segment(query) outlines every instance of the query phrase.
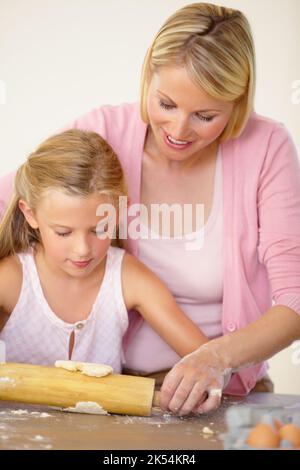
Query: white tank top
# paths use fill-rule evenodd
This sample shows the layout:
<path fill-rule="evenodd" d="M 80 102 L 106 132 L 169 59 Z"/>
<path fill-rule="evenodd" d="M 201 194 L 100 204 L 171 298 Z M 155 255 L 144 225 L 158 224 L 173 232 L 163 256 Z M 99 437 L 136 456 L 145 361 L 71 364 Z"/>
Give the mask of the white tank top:
<path fill-rule="evenodd" d="M 0 339 L 6 341 L 7 362 L 15 362 L 45 365 L 54 365 L 56 360 L 68 360 L 70 335 L 74 331 L 75 341 L 71 359 L 77 361 L 104 363 L 112 366 L 115 373 L 120 373 L 122 364 L 122 338 L 128 326 L 128 318 L 127 311 L 123 297 L 121 281 L 121 270 L 124 250 L 110 246 L 107 255 L 107 260 L 102 284 L 89 315 L 86 319 L 72 324 L 64 322 L 52 311 L 44 296 L 40 282 L 34 258 L 31 252 L 18 254 L 23 270 L 23 281 L 20 295 L 16 305 L 0 335 Z"/>
<path fill-rule="evenodd" d="M 222 195 L 222 163 L 220 146 L 217 155 L 212 209 L 207 222 L 204 226 L 204 242 L 202 248 L 197 251 L 186 251 L 186 239 L 163 239 L 157 240 L 149 238 L 139 240 L 139 259 L 151 269 L 167 286 L 172 293 L 181 309 L 199 326 L 206 336 L 210 338 L 222 336 L 222 327 L 221 318 L 222 314 L 223 284 L 222 231 L 223 226 Z M 147 323 L 143 322 L 126 348 L 125 353 L 126 368 L 145 373 L 149 373 L 170 368 L 179 360 L 179 356 L 171 349 Z"/>

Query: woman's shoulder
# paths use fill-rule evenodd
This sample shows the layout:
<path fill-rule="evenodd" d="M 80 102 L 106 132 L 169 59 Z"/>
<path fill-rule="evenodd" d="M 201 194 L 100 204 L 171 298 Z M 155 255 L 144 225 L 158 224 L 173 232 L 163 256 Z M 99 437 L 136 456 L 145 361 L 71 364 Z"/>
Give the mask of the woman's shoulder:
<path fill-rule="evenodd" d="M 142 121 L 140 114 L 140 108 L 139 103 L 124 103 L 120 105 L 104 105 L 93 109 L 69 124 L 63 130 L 72 128 L 96 132 L 104 138 L 112 147 L 117 154 L 122 164 L 126 166 L 126 162 L 132 158 L 132 156 L 139 152 L 143 144 L 147 127 L 147 124 Z"/>
<path fill-rule="evenodd" d="M 21 289 L 23 276 L 22 269 L 22 265 L 17 255 L 12 255 L 7 257 L 0 260 L 0 302 L 1 306 L 9 310 L 8 306 L 14 306 L 16 303 Z"/>
<path fill-rule="evenodd" d="M 272 138 L 279 139 L 283 137 L 285 138 L 290 137 L 290 135 L 284 123 L 267 116 L 262 115 L 252 111 L 247 124 L 245 128 L 240 137 L 242 139 L 246 139 L 250 137 L 255 140 L 256 139 L 258 140 L 262 138 L 269 139 L 272 135 Z"/>
<path fill-rule="evenodd" d="M 133 121 L 138 121 L 142 122 L 140 116 L 140 107 L 138 101 L 133 103 L 124 103 L 117 105 L 102 105 L 94 108 L 80 116 L 74 121 L 67 126 L 67 128 L 75 128 L 93 131 L 100 133 L 104 138 L 111 131 L 117 132 L 125 124 L 129 124 Z M 110 127 L 110 125 L 118 126 L 116 127 Z"/>

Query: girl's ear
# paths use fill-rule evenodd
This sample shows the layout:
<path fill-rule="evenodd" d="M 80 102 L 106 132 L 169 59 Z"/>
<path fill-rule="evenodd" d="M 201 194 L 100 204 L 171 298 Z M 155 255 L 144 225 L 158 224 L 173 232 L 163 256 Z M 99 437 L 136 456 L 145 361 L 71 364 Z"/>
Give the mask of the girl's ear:
<path fill-rule="evenodd" d="M 30 207 L 25 200 L 21 199 L 20 199 L 18 204 L 19 208 L 20 209 L 29 225 L 34 229 L 38 229 L 39 227 L 39 225 L 36 218 L 34 213 Z"/>

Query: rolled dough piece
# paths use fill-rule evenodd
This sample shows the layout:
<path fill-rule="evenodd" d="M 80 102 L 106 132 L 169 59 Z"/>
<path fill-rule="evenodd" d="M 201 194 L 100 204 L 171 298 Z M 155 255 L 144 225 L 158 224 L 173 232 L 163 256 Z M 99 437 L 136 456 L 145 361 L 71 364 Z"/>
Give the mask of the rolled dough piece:
<path fill-rule="evenodd" d="M 95 377 L 102 377 L 110 374 L 114 371 L 111 366 L 103 364 L 90 363 L 71 361 L 59 360 L 55 362 L 55 367 L 62 368 L 71 371 L 80 371 L 82 374 Z"/>
<path fill-rule="evenodd" d="M 100 405 L 96 402 L 93 402 L 89 401 L 87 402 L 77 402 L 75 406 L 75 407 L 62 408 L 62 411 L 74 412 L 78 413 L 99 414 L 104 415 L 108 415 L 107 411 Z"/>

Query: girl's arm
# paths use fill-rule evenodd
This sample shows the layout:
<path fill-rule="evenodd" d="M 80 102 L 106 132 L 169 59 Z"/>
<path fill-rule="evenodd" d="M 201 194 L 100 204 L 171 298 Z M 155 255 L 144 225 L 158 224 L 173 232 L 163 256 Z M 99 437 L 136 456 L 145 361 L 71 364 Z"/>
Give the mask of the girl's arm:
<path fill-rule="evenodd" d="M 173 297 L 167 288 L 154 273 L 151 272 L 147 267 L 134 257 L 126 253 L 124 256 L 122 271 L 122 282 L 124 299 L 128 310 L 133 309 L 137 310 L 158 334 L 181 356 L 183 356 L 193 351 L 201 345 L 209 341 L 208 339 L 194 323 L 185 315 L 176 303 Z"/>

